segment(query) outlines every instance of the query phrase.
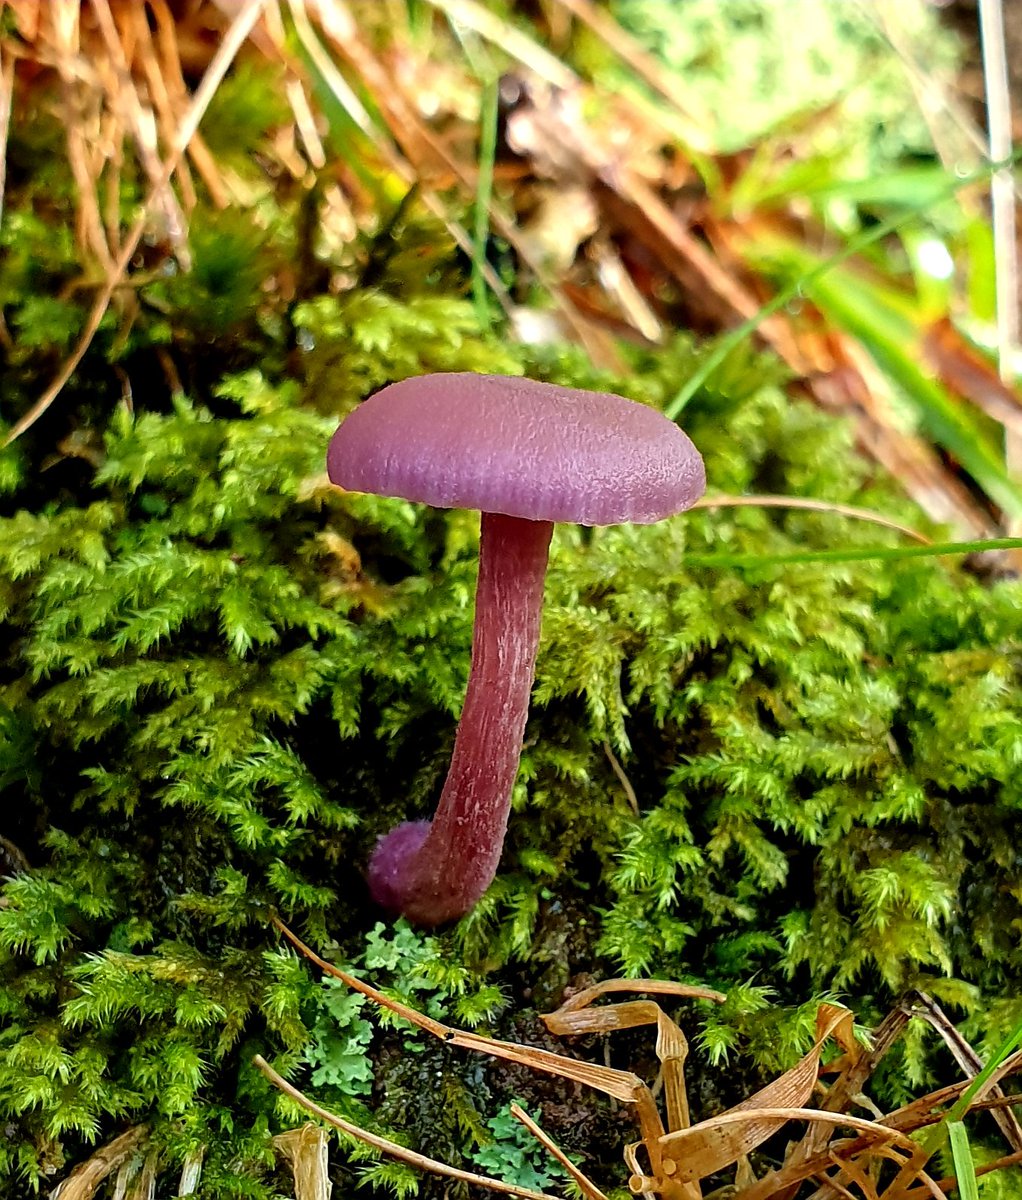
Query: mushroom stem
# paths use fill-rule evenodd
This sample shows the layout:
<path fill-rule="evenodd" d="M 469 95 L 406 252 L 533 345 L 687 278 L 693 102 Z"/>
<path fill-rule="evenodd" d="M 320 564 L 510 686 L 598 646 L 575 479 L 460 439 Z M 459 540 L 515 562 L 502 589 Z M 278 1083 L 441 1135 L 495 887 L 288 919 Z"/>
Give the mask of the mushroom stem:
<path fill-rule="evenodd" d="M 376 902 L 422 926 L 435 926 L 464 915 L 480 899 L 496 874 L 522 747 L 540 631 L 542 600 L 552 523 L 483 512 L 482 516 L 479 573 L 469 680 L 449 771 L 433 820 L 401 824 L 380 840 L 369 864 L 369 886 Z"/>

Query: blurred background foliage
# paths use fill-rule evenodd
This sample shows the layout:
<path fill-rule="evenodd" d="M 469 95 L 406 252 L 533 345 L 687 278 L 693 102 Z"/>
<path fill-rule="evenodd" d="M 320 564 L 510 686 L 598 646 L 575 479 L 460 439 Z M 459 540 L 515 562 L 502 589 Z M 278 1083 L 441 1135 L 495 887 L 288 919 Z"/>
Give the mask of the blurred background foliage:
<path fill-rule="evenodd" d="M 945 1006 L 984 1056 L 1019 1022 L 1022 593 L 1011 549 L 960 560 L 898 557 L 899 546 L 1012 532 L 1022 510 L 1013 439 L 1022 427 L 1009 346 L 998 368 L 993 232 L 984 196 L 982 138 L 958 92 L 963 46 L 927 5 L 552 0 L 533 4 L 406 0 L 235 5 L 21 0 L 4 6 L 0 39 L 6 142 L 0 269 L 0 417 L 0 858 L 0 1192 L 33 1195 L 106 1146 L 109 1178 L 135 1163 L 167 1184 L 201 1175 L 202 1195 L 271 1195 L 290 1189 L 278 1134 L 301 1118 L 248 1064 L 256 1051 L 349 1117 L 448 1159 L 551 1179 L 507 1132 L 507 1103 L 519 1097 L 584 1168 L 613 1186 L 632 1128 L 625 1114 L 562 1085 L 467 1060 L 386 1024 L 286 953 L 266 921 L 273 909 L 338 959 L 449 1020 L 527 1042 L 567 987 L 617 973 L 687 979 L 729 992 L 723 1007 L 690 1005 L 692 1095 L 705 1115 L 732 1104 L 808 1048 L 816 1000 L 835 994 L 870 1025 L 913 990 Z M 678 415 L 708 461 L 707 506 L 655 527 L 556 531 L 532 714 L 502 874 L 475 913 L 431 937 L 378 923 L 359 874 L 374 842 L 395 820 L 428 812 L 444 775 L 467 672 L 478 519 L 332 489 L 322 459 L 336 421 L 385 382 L 436 369 L 505 372 L 618 391 Z M 879 1101 L 895 1105 L 956 1071 L 927 1024 L 915 1019 L 878 1077 Z M 441 1186 L 349 1146 L 333 1167 L 336 1183 L 405 1196 Z M 740 342 L 730 336 L 789 284 L 793 294 Z M 636 1038 L 615 1051 L 620 1065 L 643 1071 L 652 1060 Z M 848 562 L 786 562 L 785 557 L 837 548 Z"/>

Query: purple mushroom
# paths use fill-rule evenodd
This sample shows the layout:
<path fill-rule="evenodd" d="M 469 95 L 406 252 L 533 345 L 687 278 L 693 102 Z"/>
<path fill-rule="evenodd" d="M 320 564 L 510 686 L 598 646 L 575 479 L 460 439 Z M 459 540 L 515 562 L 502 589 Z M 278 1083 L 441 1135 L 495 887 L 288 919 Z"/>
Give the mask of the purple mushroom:
<path fill-rule="evenodd" d="M 347 417 L 330 442 L 328 458 L 329 479 L 346 489 L 399 497 L 435 506 L 481 509 L 480 559 L 470 674 L 449 771 L 433 820 L 403 823 L 381 838 L 369 863 L 368 879 L 372 897 L 384 908 L 429 928 L 462 916 L 476 904 L 496 875 L 521 751 L 539 637 L 544 579 L 554 521 L 599 525 L 625 522 L 652 523 L 690 507 L 705 490 L 702 458 L 685 434 L 659 412 L 625 398 L 512 377 L 451 373 L 410 378 L 382 389 Z"/>

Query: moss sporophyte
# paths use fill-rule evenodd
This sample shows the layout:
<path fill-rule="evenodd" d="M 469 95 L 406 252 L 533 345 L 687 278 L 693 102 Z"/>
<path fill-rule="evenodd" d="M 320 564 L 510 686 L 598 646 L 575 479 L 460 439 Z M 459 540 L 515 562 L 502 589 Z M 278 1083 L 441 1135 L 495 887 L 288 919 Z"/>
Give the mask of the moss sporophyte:
<path fill-rule="evenodd" d="M 469 680 L 449 771 L 433 820 L 401 823 L 379 841 L 369 864 L 369 889 L 378 904 L 423 926 L 435 926 L 465 915 L 476 903 L 496 876 L 527 717 L 540 629 L 544 579 L 554 521 L 588 524 L 652 523 L 689 508 L 705 491 L 703 460 L 686 435 L 659 412 L 625 398 L 520 378 L 466 373 L 441 373 L 408 379 L 383 389 L 348 416 L 332 439 L 328 459 L 330 480 L 346 489 L 393 496 L 438 506 L 481 510 L 480 563 Z"/>

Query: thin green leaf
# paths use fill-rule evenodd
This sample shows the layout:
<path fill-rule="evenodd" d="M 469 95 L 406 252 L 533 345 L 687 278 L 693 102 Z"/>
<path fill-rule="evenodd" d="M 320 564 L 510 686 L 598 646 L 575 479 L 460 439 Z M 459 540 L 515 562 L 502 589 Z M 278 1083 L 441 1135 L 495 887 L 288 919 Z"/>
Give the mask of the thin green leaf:
<path fill-rule="evenodd" d="M 970 541 L 896 547 L 861 547 L 850 549 L 755 555 L 741 554 L 687 553 L 681 557 L 687 566 L 751 569 L 767 566 L 800 563 L 835 563 L 859 561 L 891 561 L 903 558 L 941 556 L 976 553 L 991 550 L 1022 549 L 1022 538 L 1000 538 Z M 1018 1035 L 1022 1041 L 1022 1026 Z"/>
<path fill-rule="evenodd" d="M 292 5 L 291 13 L 295 35 L 294 48 L 308 73 L 317 100 L 328 124 L 330 144 L 362 184 L 381 205 L 385 205 L 385 188 L 381 186 L 378 170 L 373 167 L 368 149 L 385 139 L 378 115 L 373 114 L 345 80 L 302 9 Z"/>
<path fill-rule="evenodd" d="M 965 1126 L 959 1121 L 949 1121 L 948 1126 L 951 1153 L 960 1196 L 962 1200 L 978 1200 L 979 1194 L 974 1162 Z"/>
<path fill-rule="evenodd" d="M 498 80 L 494 77 L 487 81 L 482 89 L 480 120 L 480 139 L 473 235 L 472 272 L 472 295 L 477 318 L 482 329 L 488 331 L 492 325 L 486 297 L 485 269 L 486 265 L 486 249 L 489 230 L 489 210 L 491 201 L 497 134 L 498 102 Z"/>

